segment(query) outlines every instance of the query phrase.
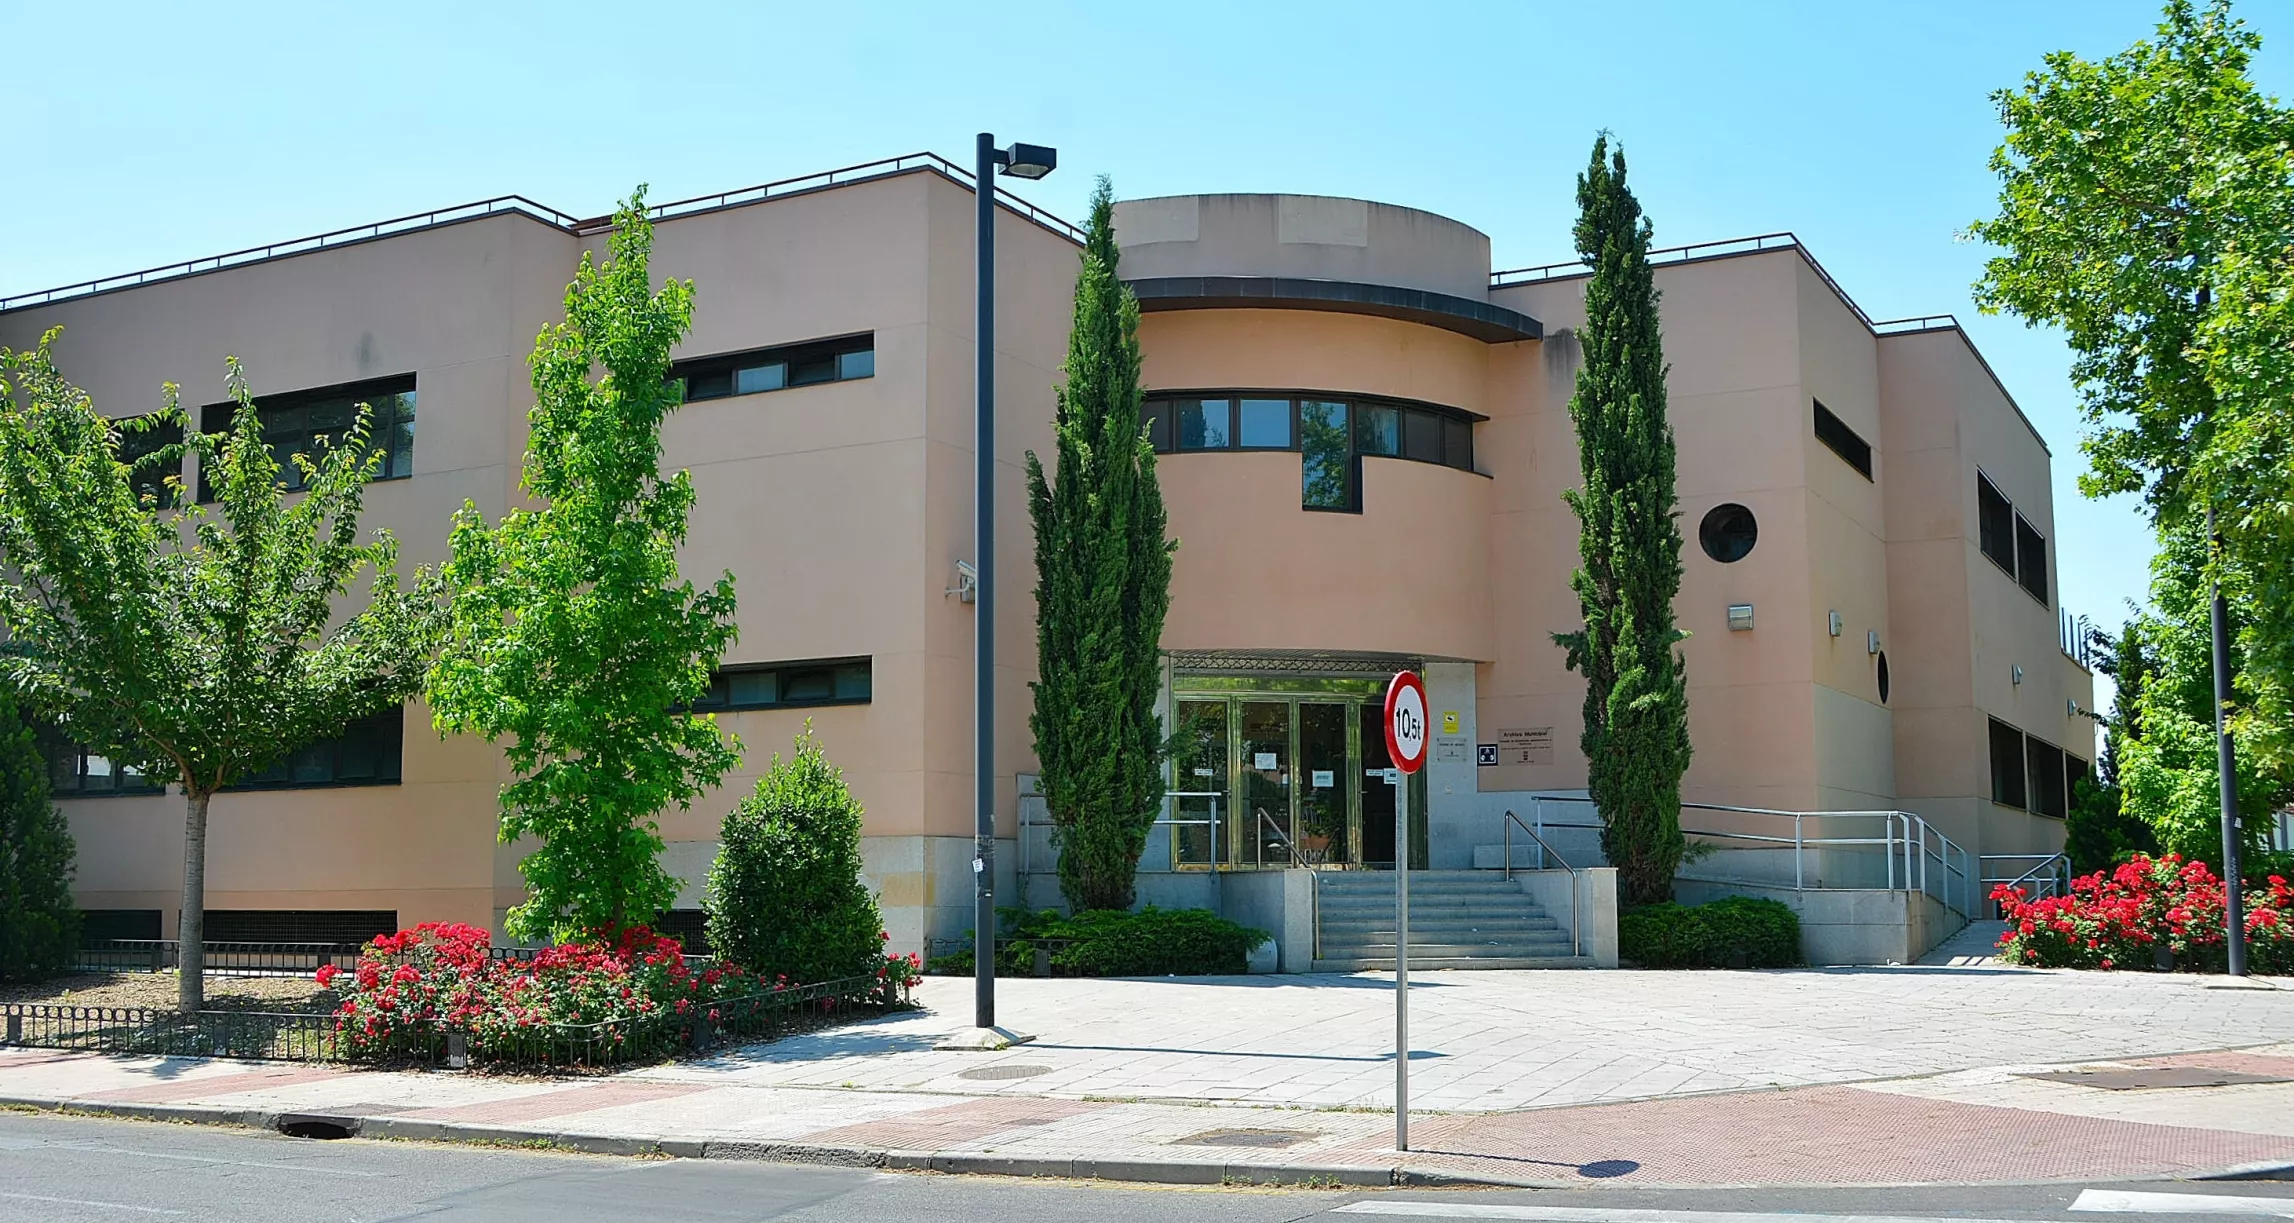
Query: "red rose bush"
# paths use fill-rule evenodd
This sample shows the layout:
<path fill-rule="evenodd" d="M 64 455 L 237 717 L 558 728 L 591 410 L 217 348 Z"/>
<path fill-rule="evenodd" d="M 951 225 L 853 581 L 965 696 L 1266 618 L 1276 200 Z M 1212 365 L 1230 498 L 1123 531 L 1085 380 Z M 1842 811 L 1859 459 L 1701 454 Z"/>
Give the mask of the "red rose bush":
<path fill-rule="evenodd" d="M 678 940 L 641 926 L 539 950 L 526 959 L 498 956 L 486 930 L 460 923 L 425 923 L 367 943 L 354 970 L 321 967 L 316 980 L 343 996 L 334 1016 L 338 1055 L 357 1060 L 436 1054 L 450 1034 L 463 1035 L 472 1060 L 594 1062 L 665 1054 L 760 1017 L 861 1006 L 888 1007 L 904 1004 L 920 972 L 915 957 L 884 955 L 873 976 L 819 986 L 758 978 L 740 966 L 687 960 Z"/>
<path fill-rule="evenodd" d="M 2147 969 L 2162 967 L 2221 972 L 2225 966 L 2225 884 L 2204 864 L 2171 854 L 2157 858 L 2139 855 L 2114 870 L 2074 879 L 2067 894 L 2034 900 L 2022 889 L 2002 885 L 1993 895 L 2009 925 L 1998 949 L 2001 961 L 2032 966 L 2101 969 Z M 2294 973 L 2294 892 L 2283 877 L 2273 875 L 2264 886 L 2244 893 L 2249 968 L 2264 974 Z"/>

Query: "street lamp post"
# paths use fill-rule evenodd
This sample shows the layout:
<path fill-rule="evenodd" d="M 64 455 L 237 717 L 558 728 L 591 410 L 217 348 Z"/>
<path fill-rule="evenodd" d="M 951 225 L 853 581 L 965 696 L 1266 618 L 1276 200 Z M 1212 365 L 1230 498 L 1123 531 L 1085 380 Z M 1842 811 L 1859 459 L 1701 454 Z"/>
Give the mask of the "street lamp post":
<path fill-rule="evenodd" d="M 996 1049 L 1024 1039 L 996 1028 L 994 978 L 995 903 L 993 894 L 995 829 L 994 690 L 994 518 L 995 426 L 993 366 L 994 354 L 995 176 L 999 173 L 1023 179 L 1040 179 L 1056 168 L 1056 149 L 1020 143 L 999 150 L 991 133 L 977 135 L 975 175 L 976 212 L 975 529 L 975 857 L 971 863 L 975 881 L 975 1028 L 953 1041 L 951 1047 Z"/>

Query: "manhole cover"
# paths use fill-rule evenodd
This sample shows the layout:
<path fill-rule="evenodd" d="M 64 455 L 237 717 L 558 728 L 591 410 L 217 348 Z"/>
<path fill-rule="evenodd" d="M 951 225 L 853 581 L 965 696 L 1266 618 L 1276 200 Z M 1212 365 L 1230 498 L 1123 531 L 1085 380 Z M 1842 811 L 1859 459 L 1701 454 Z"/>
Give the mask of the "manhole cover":
<path fill-rule="evenodd" d="M 1219 1129 L 1205 1132 L 1174 1140 L 1174 1145 L 1189 1145 L 1249 1148 L 1279 1148 L 1291 1146 L 1314 1137 L 1314 1133 L 1291 1131 L 1251 1129 Z"/>
<path fill-rule="evenodd" d="M 2110 1090 L 2213 1087 L 2233 1085 L 2290 1082 L 2287 1077 L 2191 1066 L 2159 1066 L 2130 1069 L 2084 1071 L 2070 1070 L 2026 1074 L 2019 1077 L 2075 1084 Z"/>
<path fill-rule="evenodd" d="M 1050 1072 L 1053 1068 L 1048 1066 L 1006 1063 L 986 1066 L 960 1072 L 957 1077 L 969 1080 L 1012 1080 L 1029 1078 Z"/>

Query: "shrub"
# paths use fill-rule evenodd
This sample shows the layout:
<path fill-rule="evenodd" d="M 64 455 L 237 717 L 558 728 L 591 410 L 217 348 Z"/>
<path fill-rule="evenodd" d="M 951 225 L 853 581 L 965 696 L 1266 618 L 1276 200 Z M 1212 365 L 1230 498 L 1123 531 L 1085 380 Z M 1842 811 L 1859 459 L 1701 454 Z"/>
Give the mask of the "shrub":
<path fill-rule="evenodd" d="M 2148 969 L 2159 967 L 2162 950 L 2175 968 L 2221 972 L 2228 962 L 2224 929 L 2225 885 L 2204 863 L 2170 854 L 2156 858 L 2138 855 L 2115 869 L 2073 879 L 2069 893 L 2032 901 L 2022 889 L 2001 886 L 1993 894 L 2010 926 L 1999 944 L 1999 958 L 2008 963 L 2045 967 L 2104 969 Z M 2249 968 L 2271 974 L 2294 971 L 2294 893 L 2283 875 L 2271 874 L 2263 886 L 2245 892 Z"/>
<path fill-rule="evenodd" d="M 1653 968 L 1772 968 L 1801 963 L 1799 921 L 1792 908 L 1776 900 L 1730 896 L 1692 907 L 1669 902 L 1632 908 L 1619 916 L 1620 957 Z"/>
<path fill-rule="evenodd" d="M 878 905 L 861 880 L 860 836 L 862 809 L 820 747 L 808 722 L 789 761 L 776 757 L 751 796 L 726 818 L 704 901 L 710 946 L 717 955 L 765 977 L 815 983 L 873 974 L 883 961 L 883 928 Z"/>
<path fill-rule="evenodd" d="M 1271 934 L 1224 919 L 1207 909 L 1160 909 L 1151 905 L 1137 911 L 1095 910 L 1064 917 L 1055 910 L 1000 909 L 999 916 L 1004 929 L 997 950 L 997 972 L 1010 975 L 1032 975 L 1036 948 L 1046 948 L 1054 975 L 1095 977 L 1241 974 L 1247 970 L 1248 952 L 1271 939 Z M 968 949 L 933 959 L 935 973 L 968 974 L 973 970 L 974 956 Z"/>
<path fill-rule="evenodd" d="M 80 938 L 80 917 L 70 897 L 75 851 L 64 817 L 51 801 L 44 762 L 32 731 L 6 696 L 0 694 L 0 981 L 35 980 L 66 971 Z"/>

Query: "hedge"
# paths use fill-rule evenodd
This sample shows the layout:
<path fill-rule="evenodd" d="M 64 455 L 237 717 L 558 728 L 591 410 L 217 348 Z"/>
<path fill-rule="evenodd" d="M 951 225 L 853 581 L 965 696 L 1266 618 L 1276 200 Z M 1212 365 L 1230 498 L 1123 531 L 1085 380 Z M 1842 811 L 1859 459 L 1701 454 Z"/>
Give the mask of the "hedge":
<path fill-rule="evenodd" d="M 1619 916 L 1620 958 L 1651 968 L 1772 968 L 1801 964 L 1799 921 L 1793 910 L 1777 900 L 1730 896 L 1692 907 L 1669 902 L 1630 909 Z"/>

